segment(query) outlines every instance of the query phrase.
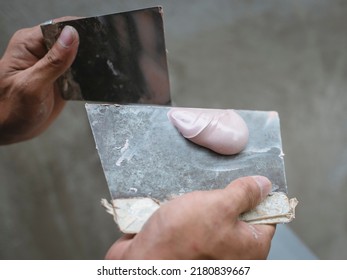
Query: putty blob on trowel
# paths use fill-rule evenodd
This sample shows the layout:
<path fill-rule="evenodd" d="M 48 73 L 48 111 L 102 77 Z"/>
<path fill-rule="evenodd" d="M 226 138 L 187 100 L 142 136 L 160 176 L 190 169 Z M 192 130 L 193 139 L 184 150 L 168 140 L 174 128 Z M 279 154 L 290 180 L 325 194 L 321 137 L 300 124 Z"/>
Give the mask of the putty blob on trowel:
<path fill-rule="evenodd" d="M 242 117 L 233 110 L 208 109 L 192 108 L 171 108 L 168 113 L 168 117 L 172 123 L 184 137 L 197 144 L 223 155 L 233 155 L 239 153 L 244 149 L 248 141 L 249 133 L 248 128 Z"/>

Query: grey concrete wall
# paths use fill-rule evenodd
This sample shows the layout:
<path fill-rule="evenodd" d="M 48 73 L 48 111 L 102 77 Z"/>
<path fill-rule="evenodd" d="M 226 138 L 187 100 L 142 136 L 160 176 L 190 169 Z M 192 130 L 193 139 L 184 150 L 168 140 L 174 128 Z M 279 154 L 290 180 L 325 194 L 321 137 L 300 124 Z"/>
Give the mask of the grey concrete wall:
<path fill-rule="evenodd" d="M 206 107 L 266 110 L 277 110 L 281 118 L 283 142 L 289 191 L 290 195 L 298 198 L 297 218 L 290 226 L 304 243 L 308 245 L 319 258 L 328 259 L 347 258 L 347 126 L 347 78 L 347 2 L 334 0 L 280 1 L 276 0 L 252 1 L 203 0 L 199 1 L 116 1 L 68 0 L 52 1 L 0 0 L 0 52 L 3 52 L 10 37 L 15 30 L 65 15 L 90 16 L 160 4 L 164 5 L 167 47 L 169 51 L 170 76 L 173 99 L 177 105 Z M 108 196 L 108 191 L 87 120 L 83 103 L 70 102 L 57 121 L 40 137 L 24 143 L 0 147 L 0 258 L 49 259 L 77 258 L 95 259 L 103 257 L 108 247 L 119 235 L 112 220 L 99 205 L 100 198 Z"/>

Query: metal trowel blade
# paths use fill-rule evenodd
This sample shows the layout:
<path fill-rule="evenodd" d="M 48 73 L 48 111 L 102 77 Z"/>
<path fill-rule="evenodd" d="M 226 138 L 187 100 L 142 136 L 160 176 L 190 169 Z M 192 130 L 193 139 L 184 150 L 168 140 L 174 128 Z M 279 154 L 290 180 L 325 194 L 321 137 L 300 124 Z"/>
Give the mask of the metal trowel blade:
<path fill-rule="evenodd" d="M 90 123 L 107 182 L 113 198 L 150 197 L 160 201 L 165 201 L 176 195 L 178 195 L 196 190 L 205 190 L 223 188 L 233 180 L 243 176 L 260 175 L 268 177 L 272 183 L 273 191 L 287 193 L 280 129 L 279 118 L 277 112 L 236 110 L 247 124 L 249 131 L 249 141 L 245 149 L 239 154 L 228 156 L 218 154 L 195 144 L 184 138 L 172 124 L 166 116 L 171 107 L 159 106 L 123 106 L 92 104 L 87 104 L 86 107 Z"/>
<path fill-rule="evenodd" d="M 153 7 L 144 9 L 107 15 L 71 20 L 49 24 L 43 24 L 41 27 L 46 44 L 49 49 L 53 46 L 63 28 L 67 25 L 73 26 L 78 32 L 80 41 L 77 56 L 71 67 L 58 81 L 63 98 L 69 100 L 82 100 L 123 104 L 134 103 L 161 104 L 170 104 L 170 92 L 163 22 L 163 12 L 161 7 Z"/>

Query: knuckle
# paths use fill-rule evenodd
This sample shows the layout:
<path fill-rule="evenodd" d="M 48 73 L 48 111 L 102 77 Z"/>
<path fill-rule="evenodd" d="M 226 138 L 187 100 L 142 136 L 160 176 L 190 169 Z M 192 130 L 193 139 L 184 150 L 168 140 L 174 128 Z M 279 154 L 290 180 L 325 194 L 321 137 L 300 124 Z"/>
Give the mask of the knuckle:
<path fill-rule="evenodd" d="M 251 207 L 249 208 L 253 208 L 257 205 L 260 198 L 259 188 L 252 183 L 254 182 L 250 182 L 248 178 L 241 178 L 240 177 L 238 187 L 239 185 L 239 192 L 240 198 L 247 201 L 247 204 Z"/>
<path fill-rule="evenodd" d="M 38 104 L 42 103 L 45 97 L 41 94 L 40 93 L 39 88 L 44 86 L 42 84 L 38 84 L 33 77 L 26 75 L 18 75 L 16 78 L 15 82 L 12 82 L 11 87 L 11 93 L 15 93 L 15 97 L 19 100 L 21 104 L 25 105 L 29 105 Z"/>
<path fill-rule="evenodd" d="M 10 41 L 10 44 L 16 45 L 21 44 L 25 45 L 27 41 L 28 41 L 30 37 L 32 32 L 31 28 L 24 28 L 16 31 L 13 35 Z"/>
<path fill-rule="evenodd" d="M 225 194 L 229 199 L 229 203 L 233 205 L 231 205 L 231 215 L 235 215 L 240 214 L 247 210 L 253 209 L 259 203 L 261 195 L 260 190 L 256 183 L 252 178 L 248 177 L 242 177 L 235 180 L 228 185 L 225 189 Z"/>
<path fill-rule="evenodd" d="M 27 34 L 27 29 L 22 29 L 18 30 L 14 33 L 9 42 L 7 50 L 8 52 L 12 53 L 12 56 L 16 57 L 17 55 L 15 54 L 20 53 L 22 53 L 25 48 L 26 44 L 28 35 Z"/>
<path fill-rule="evenodd" d="M 18 39 L 23 37 L 24 35 L 25 37 L 28 32 L 28 29 L 26 28 L 23 29 L 20 29 L 15 32 L 13 36 L 13 39 Z"/>
<path fill-rule="evenodd" d="M 64 61 L 60 56 L 58 52 L 53 49 L 52 49 L 47 53 L 46 58 L 47 64 L 52 67 L 56 68 L 61 66 L 64 62 Z"/>
<path fill-rule="evenodd" d="M 2 101 L 6 100 L 10 97 L 11 89 L 11 84 L 7 81 L 9 80 L 2 77 L 1 76 L 0 74 L 0 101 Z"/>
<path fill-rule="evenodd" d="M 17 93 L 15 94 L 19 96 L 18 97 L 22 96 L 26 89 L 27 91 L 29 87 L 29 81 L 26 77 L 22 75 L 18 75 L 15 79 L 11 79 L 9 86 L 7 87 L 7 91 Z"/>

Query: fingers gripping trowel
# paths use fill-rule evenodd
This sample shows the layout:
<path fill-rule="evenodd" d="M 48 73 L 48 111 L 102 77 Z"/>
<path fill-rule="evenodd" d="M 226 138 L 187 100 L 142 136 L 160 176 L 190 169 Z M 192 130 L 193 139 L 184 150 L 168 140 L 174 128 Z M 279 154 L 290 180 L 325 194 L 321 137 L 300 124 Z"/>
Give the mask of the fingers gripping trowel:
<path fill-rule="evenodd" d="M 77 56 L 72 66 L 58 81 L 60 91 L 65 99 L 72 100 L 102 101 L 122 104 L 132 103 L 169 104 L 170 100 L 169 80 L 167 64 L 162 13 L 161 6 L 138 10 L 108 15 L 85 18 L 41 25 L 42 30 L 46 45 L 49 49 L 56 40 L 64 26 L 69 25 L 74 27 L 78 32 L 80 41 Z"/>
<path fill-rule="evenodd" d="M 270 196 L 259 206 L 252 211 L 242 215 L 240 219 L 253 223 L 279 223 L 292 221 L 294 214 L 295 200 L 289 200 L 286 195 L 287 191 L 278 114 L 274 112 L 238 111 L 247 124 L 250 134 L 249 142 L 245 150 L 235 156 L 222 156 L 192 143 L 183 138 L 166 117 L 169 107 L 129 105 L 111 105 L 87 104 L 86 108 L 100 158 L 112 198 L 112 204 L 104 203 L 124 233 L 137 233 L 144 223 L 161 204 L 176 196 L 196 190 L 206 190 L 222 188 L 238 177 L 253 175 L 263 175 L 269 178 L 273 185 L 274 194 Z M 48 46 L 51 46 L 62 29 L 67 24 L 75 27 L 80 35 L 79 53 L 72 67 L 59 81 L 64 98 L 78 100 L 101 101 L 124 104 L 133 103 L 168 104 L 170 100 L 169 84 L 162 17 L 162 8 L 153 8 L 105 16 L 81 19 L 41 26 Z"/>

